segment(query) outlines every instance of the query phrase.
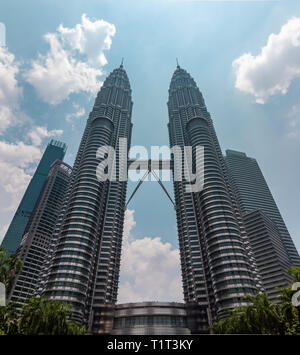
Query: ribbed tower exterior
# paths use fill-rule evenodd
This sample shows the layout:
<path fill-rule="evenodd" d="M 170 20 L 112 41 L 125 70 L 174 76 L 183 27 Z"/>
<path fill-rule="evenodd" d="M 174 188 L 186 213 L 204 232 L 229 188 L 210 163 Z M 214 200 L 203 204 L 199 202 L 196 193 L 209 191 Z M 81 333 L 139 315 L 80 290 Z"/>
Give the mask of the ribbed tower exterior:
<path fill-rule="evenodd" d="M 96 334 L 102 308 L 108 304 L 114 304 L 117 299 L 120 259 L 127 183 L 127 179 L 119 182 L 119 176 L 124 168 L 118 159 L 125 152 L 120 150 L 119 138 L 127 138 L 125 162 L 127 162 L 127 155 L 129 147 L 132 128 L 131 119 L 132 108 L 131 91 L 129 80 L 122 64 L 108 76 L 98 94 L 92 111 L 89 116 L 79 148 L 75 162 L 63 215 L 60 219 L 59 231 L 47 275 L 46 286 L 43 290 L 43 294 L 53 299 L 69 302 L 73 305 L 73 318 L 82 324 L 87 324 Z M 95 174 L 101 161 L 96 154 L 99 148 L 105 146 L 112 146 L 116 151 L 116 181 L 107 180 L 103 181 Z"/>
<path fill-rule="evenodd" d="M 195 305 L 198 309 L 197 332 L 207 332 L 209 323 L 214 320 L 221 318 L 231 309 L 244 303 L 243 299 L 246 294 L 256 292 L 261 286 L 251 248 L 227 174 L 226 168 L 210 114 L 207 110 L 203 97 L 192 77 L 183 69 L 177 66 L 172 78 L 169 90 L 168 110 L 169 114 L 169 129 L 170 147 L 179 146 L 193 146 L 193 152 L 198 145 L 204 147 L 204 186 L 201 192 L 186 192 L 187 181 L 174 181 L 174 187 L 182 273 L 184 297 L 186 303 Z M 193 155 L 193 168 L 197 165 Z"/>
<path fill-rule="evenodd" d="M 226 154 L 225 161 L 233 181 L 233 184 L 237 192 L 238 200 L 242 214 L 245 214 L 258 209 L 262 211 L 276 224 L 286 251 L 290 260 L 291 265 L 295 265 L 300 266 L 300 259 L 299 254 L 291 237 L 275 201 L 256 159 L 247 156 L 245 153 L 231 150 L 226 150 Z"/>
<path fill-rule="evenodd" d="M 67 148 L 65 144 L 59 141 L 51 140 L 46 148 L 35 172 L 26 190 L 2 242 L 2 246 L 10 253 L 15 253 L 19 246 L 38 199 L 48 175 L 51 165 L 57 160 L 63 160 Z"/>
<path fill-rule="evenodd" d="M 263 285 L 268 298 L 273 302 L 277 303 L 281 302 L 280 297 L 281 293 L 280 288 L 289 286 L 293 282 L 293 277 L 288 274 L 288 270 L 291 265 L 288 255 L 285 249 L 278 229 L 276 225 L 265 213 L 260 210 L 254 210 L 244 215 L 245 225 L 258 267 L 259 272 L 262 278 Z"/>
<path fill-rule="evenodd" d="M 17 276 L 15 284 L 11 292 L 10 301 L 25 303 L 24 302 L 35 293 L 42 268 L 46 260 L 52 240 L 53 233 L 69 182 L 72 168 L 58 159 L 51 165 L 49 174 L 41 192 L 33 212 L 27 226 L 20 245 L 17 251 L 19 257 L 23 264 L 22 272 Z"/>

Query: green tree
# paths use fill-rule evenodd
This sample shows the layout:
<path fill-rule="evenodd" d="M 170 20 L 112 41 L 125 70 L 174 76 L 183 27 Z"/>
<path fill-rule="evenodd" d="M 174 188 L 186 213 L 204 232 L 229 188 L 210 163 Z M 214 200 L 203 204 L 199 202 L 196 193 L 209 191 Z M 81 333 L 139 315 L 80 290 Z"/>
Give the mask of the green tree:
<path fill-rule="evenodd" d="M 12 302 L 5 306 L 0 307 L 0 334 L 14 335 L 19 334 L 19 317 L 17 309 L 17 304 Z"/>
<path fill-rule="evenodd" d="M 235 308 L 226 319 L 220 321 L 213 324 L 213 331 L 217 334 L 280 334 L 280 320 L 277 306 L 270 302 L 267 296 L 263 293 L 259 293 L 254 296 L 248 296 L 244 299 L 249 302 L 249 305 Z"/>
<path fill-rule="evenodd" d="M 287 288 L 280 288 L 281 294 L 280 298 L 282 303 L 280 304 L 281 310 L 281 321 L 283 325 L 285 335 L 300 335 L 300 307 L 293 306 L 291 302 L 293 295 L 296 291 L 292 290 L 292 284 L 296 282 L 300 282 L 300 267 L 293 266 L 290 267 L 288 272 L 294 279 L 291 285 Z"/>
<path fill-rule="evenodd" d="M 22 268 L 22 263 L 16 254 L 8 255 L 4 248 L 5 247 L 0 247 L 0 282 L 5 285 L 6 293 L 6 298 L 8 298 L 16 279 L 17 275 L 21 272 Z M 11 303 L 6 306 L 0 306 L 0 334 L 18 334 L 18 317 L 16 305 Z"/>
<path fill-rule="evenodd" d="M 213 324 L 212 329 L 215 334 L 263 334 L 286 335 L 300 335 L 300 307 L 295 307 L 291 302 L 293 294 L 296 292 L 292 290 L 292 285 L 287 288 L 280 288 L 281 294 L 281 303 L 277 304 L 273 304 L 264 293 L 259 293 L 254 296 L 248 296 L 244 299 L 249 303 L 247 306 L 238 307 L 231 311 L 228 317 Z M 293 282 L 300 282 L 300 268 L 295 266 L 294 266 L 289 269 L 289 274 L 295 278 Z"/>
<path fill-rule="evenodd" d="M 8 297 L 16 280 L 17 275 L 21 272 L 22 268 L 22 263 L 20 259 L 18 258 L 17 254 L 8 255 L 8 254 L 2 245 L 0 248 L 0 282 L 1 282 L 5 285 L 6 289 L 6 296 Z"/>
<path fill-rule="evenodd" d="M 300 282 L 300 267 L 296 266 L 291 266 L 288 271 L 288 274 L 294 277 L 293 283 L 294 282 Z"/>
<path fill-rule="evenodd" d="M 77 325 L 74 321 L 70 320 L 71 310 L 71 305 L 67 305 L 61 302 L 50 300 L 47 298 L 44 297 L 40 298 L 32 298 L 24 305 L 22 305 L 10 302 L 7 306 L 0 307 L 0 335 L 5 334 L 11 335 L 13 334 L 36 335 L 40 334 L 57 335 L 62 335 L 85 334 L 85 328 Z M 15 283 L 17 276 L 22 271 L 22 263 L 16 254 L 9 255 L 2 246 L 0 249 L 0 281 L 6 286 L 6 297 L 8 297 Z"/>
<path fill-rule="evenodd" d="M 20 318 L 19 325 L 19 330 L 21 334 L 28 335 L 84 335 L 86 332 L 84 327 L 79 327 L 74 321 L 70 320 L 71 310 L 71 306 L 58 301 L 50 300 L 45 297 L 40 298 L 31 298 L 23 308 Z"/>

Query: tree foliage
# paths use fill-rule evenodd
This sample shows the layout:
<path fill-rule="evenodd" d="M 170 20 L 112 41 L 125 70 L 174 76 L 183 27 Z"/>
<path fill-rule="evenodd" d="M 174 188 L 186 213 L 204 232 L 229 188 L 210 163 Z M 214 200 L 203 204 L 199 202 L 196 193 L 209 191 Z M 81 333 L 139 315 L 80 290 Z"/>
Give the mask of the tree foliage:
<path fill-rule="evenodd" d="M 8 297 L 16 280 L 17 276 L 22 270 L 22 263 L 17 254 L 13 254 L 9 255 L 5 250 L 3 246 L 1 246 L 0 249 L 0 282 L 1 282 L 5 285 L 6 289 L 6 296 Z"/>
<path fill-rule="evenodd" d="M 17 335 L 19 332 L 19 327 L 18 312 L 16 304 L 12 303 L 7 304 L 9 305 L 0 307 L 0 331 L 5 334 L 10 335 Z"/>
<path fill-rule="evenodd" d="M 59 301 L 50 300 L 45 297 L 39 298 L 31 298 L 24 306 L 20 308 L 20 304 L 10 302 L 7 307 L 0 307 L 0 334 L 3 333 L 9 335 L 82 335 L 86 334 L 85 327 L 78 326 L 75 322 L 70 319 L 72 306 Z"/>
<path fill-rule="evenodd" d="M 79 327 L 74 321 L 70 320 L 71 314 L 72 306 L 58 301 L 50 300 L 45 297 L 40 298 L 31 298 L 27 304 L 23 308 L 19 322 L 19 329 L 21 334 L 28 335 L 76 335 L 85 334 L 85 327 Z"/>
<path fill-rule="evenodd" d="M 6 306 L 0 306 L 0 334 L 15 335 L 19 334 L 26 335 L 77 335 L 86 333 L 85 328 L 78 326 L 75 322 L 70 319 L 71 317 L 72 306 L 58 301 L 51 300 L 45 297 L 39 298 L 31 298 L 23 305 L 11 302 Z M 9 255 L 2 246 L 0 249 L 0 280 L 6 287 L 6 298 L 9 295 L 16 280 L 17 275 L 22 271 L 22 263 L 16 254 Z"/>
<path fill-rule="evenodd" d="M 291 286 L 287 288 L 280 288 L 281 297 L 280 298 L 281 302 L 277 304 L 272 303 L 264 293 L 258 293 L 253 296 L 247 296 L 245 299 L 249 304 L 245 306 L 238 307 L 231 311 L 228 317 L 213 324 L 212 329 L 215 334 L 262 334 L 285 335 L 300 335 L 300 309 L 292 304 L 291 300 L 294 293 Z M 294 277 L 294 282 L 300 282 L 300 268 L 295 266 L 294 266 L 289 269 L 289 274 Z"/>

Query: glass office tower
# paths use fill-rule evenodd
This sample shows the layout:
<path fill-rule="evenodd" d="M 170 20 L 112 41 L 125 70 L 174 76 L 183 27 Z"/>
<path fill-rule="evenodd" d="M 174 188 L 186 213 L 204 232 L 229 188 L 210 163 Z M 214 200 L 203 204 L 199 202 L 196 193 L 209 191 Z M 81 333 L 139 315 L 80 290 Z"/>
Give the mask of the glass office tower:
<path fill-rule="evenodd" d="M 174 187 L 182 273 L 184 298 L 192 313 L 197 313 L 196 320 L 196 332 L 207 332 L 210 321 L 222 318 L 231 309 L 244 303 L 243 299 L 245 295 L 254 292 L 261 287 L 259 276 L 249 241 L 240 215 L 235 196 L 228 179 L 225 164 L 209 112 L 207 111 L 203 97 L 192 77 L 178 65 L 172 78 L 169 90 L 168 108 L 169 112 L 169 128 L 170 146 L 193 146 L 193 152 L 198 145 L 204 147 L 204 189 L 199 192 L 186 192 L 187 181 L 183 175 L 181 181 L 174 181 Z M 194 153 L 192 163 L 194 168 L 197 162 Z M 173 155 L 174 163 L 179 160 Z"/>
<path fill-rule="evenodd" d="M 11 292 L 10 299 L 12 301 L 23 303 L 36 292 L 37 284 L 43 266 L 46 260 L 52 240 L 53 231 L 62 206 L 69 182 L 72 169 L 70 166 L 57 159 L 52 165 L 47 179 L 42 190 L 28 224 L 27 231 L 24 235 L 20 246 L 17 251 L 19 257 L 23 264 L 22 272 L 17 276 L 15 284 Z"/>
<path fill-rule="evenodd" d="M 234 187 L 237 192 L 238 200 L 242 213 L 244 214 L 258 209 L 265 213 L 276 225 L 280 234 L 283 243 L 291 264 L 300 266 L 300 260 L 299 255 L 282 217 L 275 201 L 264 177 L 256 160 L 247 156 L 245 153 L 231 150 L 226 150 L 226 155 L 225 160 L 232 178 Z"/>
<path fill-rule="evenodd" d="M 55 140 L 51 140 L 47 147 L 33 176 L 18 207 L 4 238 L 2 244 L 9 253 L 15 253 L 20 244 L 29 220 L 48 175 L 51 166 L 55 160 L 63 160 L 66 150 L 66 145 L 63 143 Z"/>
<path fill-rule="evenodd" d="M 244 215 L 245 225 L 254 254 L 265 291 L 270 300 L 276 303 L 281 302 L 279 297 L 281 293 L 279 287 L 288 287 L 294 278 L 287 274 L 291 264 L 287 253 L 282 242 L 279 231 L 275 223 L 264 213 L 260 210 L 254 210 Z"/>
<path fill-rule="evenodd" d="M 125 153 L 125 164 L 127 169 L 127 155 L 129 147 L 132 128 L 131 119 L 132 105 L 130 83 L 122 64 L 108 76 L 98 94 L 92 111 L 89 116 L 76 158 L 72 174 L 68 200 L 64 208 L 65 212 L 61 221 L 56 245 L 53 253 L 45 287 L 42 293 L 52 299 L 68 302 L 73 305 L 73 316 L 76 321 L 82 324 L 88 324 L 90 329 L 96 334 L 101 327 L 101 313 L 106 304 L 114 304 L 117 299 L 119 272 L 127 182 L 127 176 L 125 181 L 119 181 L 120 174 L 124 172 L 124 166 L 118 164 L 120 156 L 125 150 L 120 148 L 124 144 L 118 138 L 126 138 Z M 97 155 L 98 148 L 111 145 L 116 151 L 116 181 L 100 181 L 96 174 L 101 159 Z"/>

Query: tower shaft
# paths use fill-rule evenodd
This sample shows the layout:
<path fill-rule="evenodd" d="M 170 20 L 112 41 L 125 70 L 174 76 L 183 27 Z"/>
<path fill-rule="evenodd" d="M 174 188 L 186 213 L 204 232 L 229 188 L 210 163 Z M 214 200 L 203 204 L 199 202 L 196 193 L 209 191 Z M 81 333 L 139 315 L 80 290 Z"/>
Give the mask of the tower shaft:
<path fill-rule="evenodd" d="M 127 181 L 119 181 L 118 177 L 122 172 L 123 167 L 117 163 L 116 168 L 116 182 L 109 179 L 103 179 L 105 170 L 98 172 L 99 164 L 104 160 L 97 153 L 99 148 L 108 146 L 115 149 L 117 162 L 120 155 L 125 153 L 121 150 L 119 138 L 127 138 L 126 155 L 129 149 L 132 126 L 131 121 L 132 104 L 130 84 L 126 73 L 122 65 L 108 76 L 98 94 L 92 111 L 89 116 L 75 162 L 68 195 L 68 199 L 65 204 L 63 216 L 60 221 L 59 229 L 50 264 L 47 274 L 47 281 L 43 294 L 53 299 L 69 302 L 73 305 L 73 318 L 82 324 L 89 324 L 93 331 L 97 333 L 97 328 L 102 326 L 97 323 L 98 315 L 104 304 L 114 304 L 117 299 L 117 295 L 121 249 Z"/>
<path fill-rule="evenodd" d="M 245 295 L 256 291 L 258 282 L 251 264 L 251 251 L 236 204 L 235 199 L 228 180 L 225 166 L 213 124 L 205 105 L 204 100 L 195 82 L 189 74 L 178 66 L 173 76 L 169 91 L 169 134 L 171 147 L 178 146 L 183 150 L 185 146 L 191 146 L 193 150 L 192 166 L 195 171 L 200 160 L 195 153 L 197 147 L 204 147 L 204 185 L 202 191 L 194 192 L 187 192 L 185 178 L 181 181 L 174 181 L 175 198 L 177 207 L 177 221 L 181 260 L 184 295 L 185 302 L 197 305 L 199 311 L 197 331 L 206 332 L 210 321 L 224 317 L 229 310 L 244 303 L 243 299 Z"/>

